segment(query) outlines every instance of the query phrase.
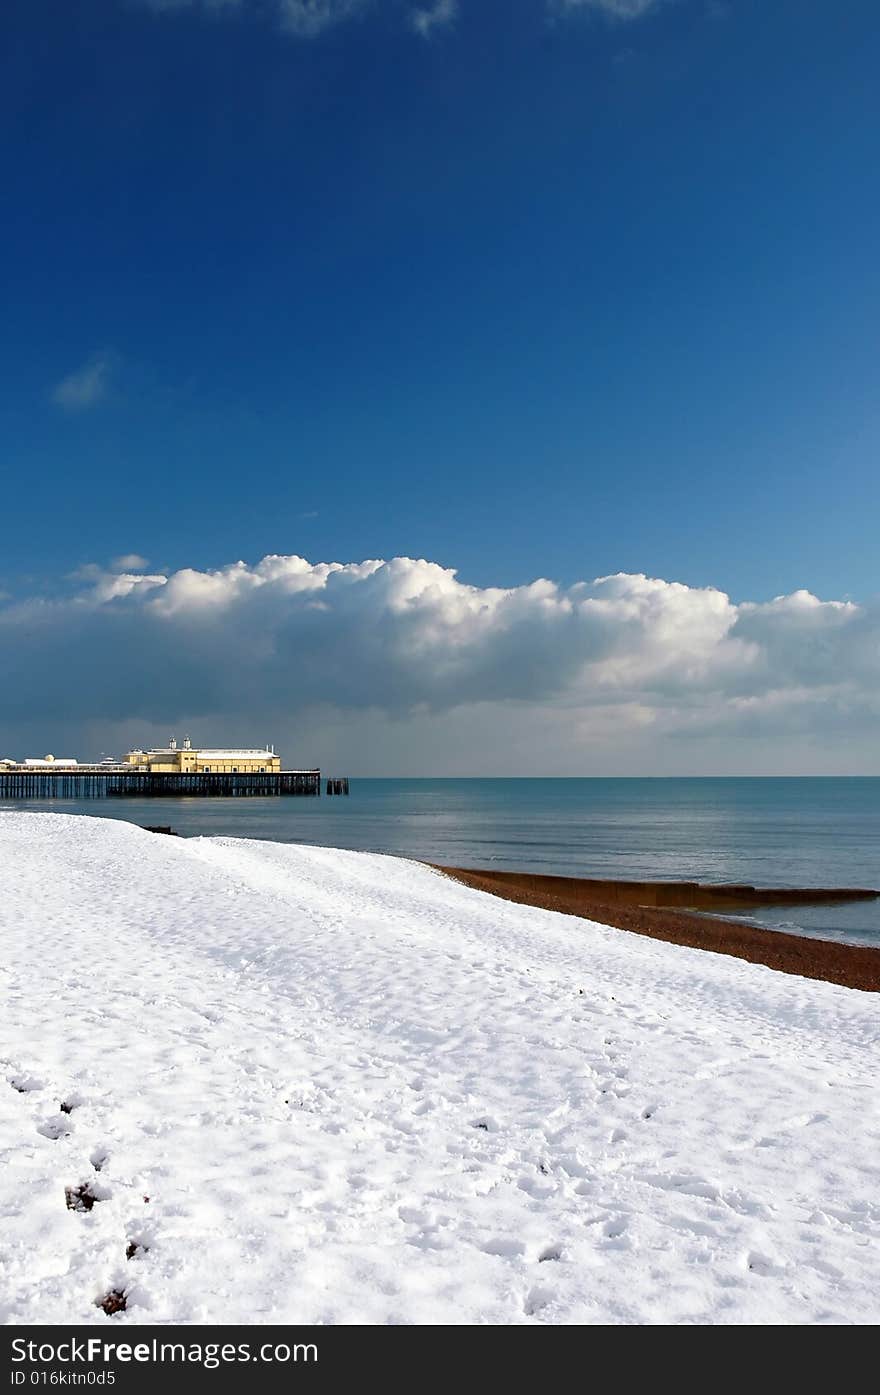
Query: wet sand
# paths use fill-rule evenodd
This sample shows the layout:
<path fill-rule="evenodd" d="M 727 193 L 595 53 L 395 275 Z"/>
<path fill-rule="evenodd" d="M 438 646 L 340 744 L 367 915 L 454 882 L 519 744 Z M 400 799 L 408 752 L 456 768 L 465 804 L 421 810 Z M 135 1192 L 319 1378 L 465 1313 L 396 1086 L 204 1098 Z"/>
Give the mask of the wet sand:
<path fill-rule="evenodd" d="M 695 883 L 617 882 L 488 870 L 433 866 L 439 871 L 471 887 L 516 902 L 576 916 L 664 941 L 735 956 L 783 972 L 874 992 L 880 991 L 880 950 L 758 928 L 703 913 L 716 910 L 736 911 L 771 904 L 799 905 L 870 898 L 878 893 L 867 889 L 848 888 L 807 890 L 704 886 Z"/>

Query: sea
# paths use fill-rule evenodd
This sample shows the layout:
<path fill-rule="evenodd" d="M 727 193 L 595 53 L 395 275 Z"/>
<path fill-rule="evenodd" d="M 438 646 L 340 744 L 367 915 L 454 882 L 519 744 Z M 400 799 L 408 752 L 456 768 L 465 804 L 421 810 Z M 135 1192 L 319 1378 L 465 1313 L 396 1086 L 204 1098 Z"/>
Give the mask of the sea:
<path fill-rule="evenodd" d="M 349 797 L 121 799 L 3 801 L 0 807 L 122 818 L 141 825 L 167 825 L 183 836 L 232 836 L 387 853 L 452 866 L 504 869 L 574 876 L 748 883 L 760 886 L 880 886 L 880 777 L 797 777 L 793 778 L 493 778 L 352 779 Z M 758 909 L 737 919 L 790 932 L 880 946 L 880 898 L 870 901 Z"/>

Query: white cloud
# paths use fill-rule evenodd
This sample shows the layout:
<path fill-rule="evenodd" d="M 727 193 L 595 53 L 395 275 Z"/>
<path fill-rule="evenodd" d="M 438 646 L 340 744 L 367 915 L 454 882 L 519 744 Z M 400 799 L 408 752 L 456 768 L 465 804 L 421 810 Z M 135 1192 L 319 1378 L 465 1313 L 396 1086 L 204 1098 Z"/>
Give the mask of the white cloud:
<path fill-rule="evenodd" d="M 313 37 L 352 15 L 355 11 L 369 4 L 372 0 L 138 0 L 141 5 L 158 13 L 172 13 L 187 10 L 197 10 L 214 15 L 237 10 L 248 10 L 254 13 L 270 12 L 283 31 L 302 38 Z"/>
<path fill-rule="evenodd" d="M 435 33 L 454 24 L 460 10 L 460 0 L 430 0 L 413 6 L 406 0 L 139 0 L 140 4 L 158 13 L 178 13 L 189 9 L 214 14 L 239 10 L 257 14 L 268 13 L 285 33 L 300 39 L 314 38 L 362 11 L 383 9 L 404 17 L 413 32 L 425 39 L 433 37 Z M 579 10 L 596 10 L 615 20 L 635 20 L 658 6 L 662 0 L 534 0 L 535 6 L 555 16 Z"/>
<path fill-rule="evenodd" d="M 114 559 L 112 565 L 113 570 L 119 572 L 133 571 L 138 572 L 146 570 L 149 563 L 147 559 L 136 553 L 128 553 L 120 556 Z"/>
<path fill-rule="evenodd" d="M 189 568 L 147 575 L 130 566 L 80 569 L 78 588 L 60 601 L 24 596 L 0 606 L 0 643 L 6 679 L 0 691 L 0 731 L 39 718 L 79 723 L 178 723 L 188 718 L 231 738 L 244 722 L 278 732 L 316 712 L 347 714 L 346 723 L 385 723 L 423 733 L 422 750 L 435 750 L 434 767 L 451 755 L 463 760 L 462 722 L 484 722 L 497 746 L 506 732 L 508 768 L 538 765 L 550 749 L 576 765 L 586 751 L 624 760 L 637 747 L 656 763 L 665 743 L 722 739 L 772 738 L 779 756 L 794 733 L 851 738 L 875 730 L 880 708 L 880 613 L 875 607 L 819 599 L 804 590 L 766 602 L 733 603 L 725 592 L 624 573 L 563 587 L 545 578 L 514 588 L 474 587 L 434 562 L 406 558 L 313 564 L 300 557 L 271 555 L 252 566 L 240 561 L 212 571 Z M 455 753 L 441 750 L 445 732 L 457 731 Z M 63 696 L 55 680 L 64 672 Z"/>
<path fill-rule="evenodd" d="M 632 20 L 640 17 L 658 6 L 661 0 L 555 0 L 555 7 L 564 11 L 580 9 L 592 9 L 603 12 L 613 19 L 622 20 Z"/>
<path fill-rule="evenodd" d="M 115 356 L 107 350 L 93 355 L 79 368 L 62 379 L 54 388 L 51 395 L 55 404 L 69 411 L 83 410 L 97 405 L 107 397 L 112 372 L 115 366 Z"/>
<path fill-rule="evenodd" d="M 411 15 L 411 23 L 413 28 L 422 38 L 430 39 L 437 30 L 450 26 L 458 16 L 458 0 L 435 0 L 434 4 L 424 7 L 415 9 Z"/>
<path fill-rule="evenodd" d="M 122 572 L 103 576 L 95 585 L 90 599 L 103 604 L 121 597 L 127 597 L 138 591 L 147 592 L 166 584 L 166 578 L 161 575 L 147 575 Z"/>
<path fill-rule="evenodd" d="M 366 0 L 278 0 L 281 29 L 297 37 L 313 37 L 349 18 L 364 6 Z"/>

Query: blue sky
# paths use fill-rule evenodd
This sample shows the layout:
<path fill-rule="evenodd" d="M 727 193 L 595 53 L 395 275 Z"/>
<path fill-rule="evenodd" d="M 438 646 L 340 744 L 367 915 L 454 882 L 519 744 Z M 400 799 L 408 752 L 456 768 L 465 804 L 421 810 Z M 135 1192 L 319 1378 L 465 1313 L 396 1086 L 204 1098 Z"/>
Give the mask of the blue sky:
<path fill-rule="evenodd" d="M 126 614 L 135 635 L 158 592 L 105 578 L 143 565 L 162 579 L 277 553 L 348 565 L 366 558 L 423 557 L 475 588 L 523 588 L 541 576 L 566 589 L 611 573 L 641 573 L 752 604 L 797 591 L 873 605 L 876 591 L 880 198 L 876 173 L 880 14 L 867 0 L 316 0 L 9 0 L 0 55 L 5 251 L 0 380 L 0 461 L 6 514 L 0 580 L 8 608 L 64 596 L 86 581 L 111 629 Z M 780 682 L 802 704 L 803 674 L 791 651 L 811 633 L 797 604 L 787 612 L 782 678 L 768 660 L 760 700 L 772 704 Z M 235 709 L 193 693 L 153 704 L 157 722 L 201 716 L 224 740 Z M 363 583 L 377 632 L 413 598 L 397 574 Z M 466 686 L 471 701 L 549 701 L 493 676 Z M 725 732 L 759 717 L 728 705 L 758 699 L 741 678 L 723 694 Z M 144 735 L 147 714 L 120 695 L 120 734 Z M 826 673 L 808 681 L 810 711 L 823 712 Z M 704 768 L 709 756 L 672 754 L 662 768 Z M 677 714 L 696 743 L 716 719 Z M 817 747 L 789 758 L 812 769 L 826 732 L 816 716 Z M 508 769 L 520 738 L 511 730 L 496 762 Z M 363 699 L 389 720 L 388 696 L 371 690 Z M 462 599 L 444 583 L 445 628 Z M 414 649 L 437 635 L 437 613 L 431 611 Z M 498 671 L 510 671 L 505 611 Z M 343 641 L 354 621 L 331 601 Z M 722 743 L 712 768 L 740 760 Z M 649 725 L 667 701 L 651 688 Z M 731 635 L 753 623 L 731 609 Z M 277 649 L 279 616 L 263 611 Z M 867 620 L 857 650 L 877 643 Z M 598 725 L 582 738 L 606 751 Z M 644 703 L 632 682 L 620 702 Z M 635 585 L 636 609 L 656 602 Z M 414 686 L 413 712 L 432 698 Z"/>
<path fill-rule="evenodd" d="M 636 570 L 761 598 L 803 586 L 834 596 L 875 592 L 878 272 L 877 105 L 880 23 L 875 3 L 654 3 L 636 18 L 615 20 L 602 6 L 467 2 L 426 41 L 409 24 L 414 5 L 378 0 L 310 38 L 282 32 L 273 4 L 151 6 L 130 0 L 15 0 L 5 9 L 2 69 L 5 276 L 2 381 L 2 471 L 13 518 L 40 516 L 40 529 L 4 538 L 3 582 L 135 550 L 170 568 L 299 551 L 315 559 L 426 555 L 480 586 Z M 100 388 L 90 405 L 52 400 L 59 383 L 93 368 Z"/>

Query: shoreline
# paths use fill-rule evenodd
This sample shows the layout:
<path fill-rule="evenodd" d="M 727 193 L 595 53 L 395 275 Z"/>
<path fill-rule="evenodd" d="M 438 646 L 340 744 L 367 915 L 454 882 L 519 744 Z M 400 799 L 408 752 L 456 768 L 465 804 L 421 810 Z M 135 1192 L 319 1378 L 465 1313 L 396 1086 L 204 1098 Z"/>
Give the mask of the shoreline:
<path fill-rule="evenodd" d="M 433 869 L 469 887 L 520 904 L 555 911 L 671 943 L 732 956 L 782 972 L 870 992 L 880 992 L 880 949 L 802 936 L 752 926 L 705 913 L 704 909 L 732 910 L 760 904 L 803 904 L 867 898 L 877 893 L 859 889 L 782 889 L 765 891 L 751 887 L 701 887 L 694 883 L 633 883 L 445 866 L 429 863 Z"/>

